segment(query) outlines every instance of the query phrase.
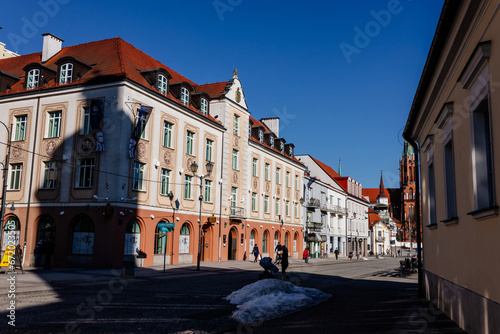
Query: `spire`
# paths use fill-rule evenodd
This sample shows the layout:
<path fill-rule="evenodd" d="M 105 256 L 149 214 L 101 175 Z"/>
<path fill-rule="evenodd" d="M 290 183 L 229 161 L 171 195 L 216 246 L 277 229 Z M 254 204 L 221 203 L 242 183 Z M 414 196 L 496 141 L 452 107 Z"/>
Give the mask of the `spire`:
<path fill-rule="evenodd" d="M 339 164 L 338 173 L 341 177 L 342 176 L 341 165 L 341 160 L 339 156 Z"/>
<path fill-rule="evenodd" d="M 381 171 L 380 185 L 379 186 L 380 190 L 379 197 L 386 197 L 385 192 L 385 190 L 383 180 L 382 170 Z"/>
<path fill-rule="evenodd" d="M 404 142 L 404 147 L 402 156 L 405 157 L 412 157 L 414 155 L 413 148 L 411 145 L 410 146 L 406 140 Z"/>
<path fill-rule="evenodd" d="M 233 74 L 233 78 L 238 78 L 238 73 L 237 69 L 234 69 Z"/>

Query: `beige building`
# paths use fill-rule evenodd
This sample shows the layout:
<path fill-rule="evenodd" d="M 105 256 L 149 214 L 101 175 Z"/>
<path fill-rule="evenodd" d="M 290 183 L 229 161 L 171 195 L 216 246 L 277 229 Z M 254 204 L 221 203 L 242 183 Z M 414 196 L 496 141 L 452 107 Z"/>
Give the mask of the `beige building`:
<path fill-rule="evenodd" d="M 500 333 L 500 283 L 500 262 L 496 246 L 500 232 L 500 220 L 498 216 L 498 203 L 500 184 L 500 141 L 498 137 L 500 126 L 500 99 L 498 79 L 500 75 L 500 0 L 487 1 L 473 0 L 466 1 L 446 0 L 407 122 L 403 135 L 414 147 L 421 160 L 420 166 L 422 201 L 422 224 L 424 248 L 423 267 L 423 286 L 427 298 L 435 303 L 452 319 L 469 333 Z"/>
<path fill-rule="evenodd" d="M 2 59 L 14 57 L 19 56 L 16 52 L 11 51 L 7 49 L 6 50 L 6 46 L 4 43 L 0 42 L 0 59 Z"/>

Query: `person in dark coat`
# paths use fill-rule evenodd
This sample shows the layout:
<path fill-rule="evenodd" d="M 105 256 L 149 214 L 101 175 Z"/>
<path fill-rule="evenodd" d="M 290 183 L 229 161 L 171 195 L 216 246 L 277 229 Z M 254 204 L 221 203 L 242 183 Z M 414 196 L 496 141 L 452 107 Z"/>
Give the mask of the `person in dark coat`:
<path fill-rule="evenodd" d="M 275 264 L 280 264 L 282 259 L 282 247 L 283 247 L 279 242 L 275 248 L 276 255 L 276 259 Z"/>
<path fill-rule="evenodd" d="M 254 262 L 255 264 L 258 260 L 259 254 L 259 250 L 257 244 L 255 244 L 255 246 L 253 248 L 252 254 L 253 253 L 255 257 Z"/>
<path fill-rule="evenodd" d="M 288 277 L 286 273 L 286 269 L 287 269 L 289 264 L 288 259 L 288 251 L 287 247 L 283 245 L 281 248 L 282 252 L 281 266 L 282 268 L 282 279 L 285 281 L 289 281 Z"/>

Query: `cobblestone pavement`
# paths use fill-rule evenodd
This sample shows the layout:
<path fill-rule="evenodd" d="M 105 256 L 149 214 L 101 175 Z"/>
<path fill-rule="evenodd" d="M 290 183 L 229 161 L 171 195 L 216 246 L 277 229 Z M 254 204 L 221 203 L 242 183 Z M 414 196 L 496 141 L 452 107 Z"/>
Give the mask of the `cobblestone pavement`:
<path fill-rule="evenodd" d="M 0 332 L 8 331 L 14 333 L 135 333 L 141 332 L 158 333 L 338 333 L 438 333 L 461 332 L 454 323 L 416 297 L 416 275 L 401 278 L 397 270 L 399 259 L 390 258 L 380 259 L 372 258 L 366 261 L 325 259 L 312 259 L 308 265 L 300 260 L 291 261 L 288 273 L 292 281 L 298 285 L 317 288 L 334 296 L 330 300 L 317 306 L 249 327 L 242 326 L 229 317 L 236 307 L 222 299 L 231 292 L 255 281 L 262 270 L 259 265 L 251 262 L 235 261 L 216 263 L 202 263 L 201 271 L 195 271 L 196 265 L 168 266 L 165 273 L 162 267 L 137 268 L 135 277 L 128 279 L 121 277 L 121 271 L 108 269 L 75 269 L 27 270 L 25 274 L 7 274 L 4 280 L 0 280 Z M 5 312 L 9 302 L 8 292 L 12 287 L 7 278 L 15 276 L 15 327 L 8 325 Z"/>

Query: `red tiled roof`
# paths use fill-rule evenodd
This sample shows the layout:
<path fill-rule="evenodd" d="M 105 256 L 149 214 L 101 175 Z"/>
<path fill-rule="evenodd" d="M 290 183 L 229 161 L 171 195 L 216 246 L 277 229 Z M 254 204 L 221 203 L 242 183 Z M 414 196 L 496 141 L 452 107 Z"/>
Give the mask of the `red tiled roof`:
<path fill-rule="evenodd" d="M 222 96 L 228 83 L 227 80 L 226 82 L 222 82 L 206 84 L 197 86 L 197 90 L 207 93 L 210 97 L 211 98 L 218 98 Z"/>
<path fill-rule="evenodd" d="M 363 188 L 362 191 L 363 196 L 368 196 L 369 198 L 369 202 L 371 203 L 375 203 L 377 202 L 377 198 L 380 193 L 380 189 L 378 188 Z M 389 192 L 385 187 L 384 189 L 384 193 L 389 199 Z"/>
<path fill-rule="evenodd" d="M 152 91 L 157 92 L 148 82 L 140 72 L 160 68 L 166 70 L 172 77 L 169 83 L 187 82 L 198 92 L 206 92 L 212 97 L 218 97 L 222 94 L 221 87 L 228 83 L 217 83 L 200 86 L 120 38 L 114 38 L 66 47 L 42 65 L 56 71 L 58 67 L 55 63 L 61 58 L 70 56 L 92 67 L 92 69 L 81 78 L 63 86 L 74 86 L 84 84 L 102 83 L 124 79 L 128 79 Z M 41 63 L 41 52 L 32 54 L 0 60 L 0 70 L 21 79 L 6 92 L 0 93 L 0 95 L 6 95 L 28 91 L 24 87 L 24 73 L 23 68 L 30 63 Z M 42 90 L 59 86 L 55 79 L 35 90 Z M 179 103 L 181 102 L 169 93 L 166 97 L 171 100 Z M 199 110 L 190 105 L 186 107 L 201 114 Z M 214 118 L 209 115 L 208 118 L 218 123 Z"/>
<path fill-rule="evenodd" d="M 382 218 L 376 213 L 369 211 L 368 214 L 369 222 L 369 227 L 371 227 L 376 223 L 379 221 L 383 222 L 382 221 Z"/>

